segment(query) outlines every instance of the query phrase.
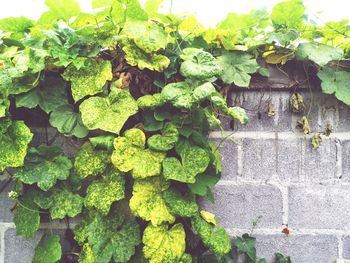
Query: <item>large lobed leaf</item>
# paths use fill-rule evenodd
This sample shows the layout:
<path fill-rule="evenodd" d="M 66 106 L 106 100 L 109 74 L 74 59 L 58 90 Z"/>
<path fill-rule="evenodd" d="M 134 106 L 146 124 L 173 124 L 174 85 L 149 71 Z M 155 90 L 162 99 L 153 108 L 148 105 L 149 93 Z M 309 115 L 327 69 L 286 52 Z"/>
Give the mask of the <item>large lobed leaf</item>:
<path fill-rule="evenodd" d="M 316 43 L 303 43 L 298 46 L 298 47 L 296 51 L 296 58 L 300 60 L 304 60 L 309 59 L 317 64 L 322 67 L 326 65 L 329 62 L 333 60 L 339 60 L 343 55 L 343 51 L 337 48 L 330 46 L 322 44 Z"/>
<path fill-rule="evenodd" d="M 0 162 L 0 172 L 4 170 L 9 167 L 18 167 L 23 165 L 25 156 L 26 156 L 27 152 L 28 145 L 31 140 L 33 135 L 23 121 L 15 121 L 11 122 L 8 118 L 0 118 L 0 147 L 1 151 Z"/>
<path fill-rule="evenodd" d="M 94 95 L 103 92 L 106 81 L 112 80 L 112 75 L 111 62 L 104 60 L 99 63 L 94 60 L 91 59 L 87 60 L 82 68 L 78 70 L 73 64 L 69 65 L 64 72 L 63 77 L 66 81 L 71 81 L 72 95 L 75 101 L 77 101 L 89 95 Z"/>
<path fill-rule="evenodd" d="M 317 76 L 321 79 L 321 87 L 323 92 L 327 94 L 335 94 L 336 97 L 341 101 L 350 106 L 350 91 L 349 87 L 350 77 L 350 72 L 342 71 L 335 71 L 332 69 L 327 67 L 322 70 L 318 72 Z"/>
<path fill-rule="evenodd" d="M 176 157 L 170 157 L 166 158 L 163 162 L 163 174 L 164 178 L 178 181 L 188 183 L 194 183 L 196 179 L 196 175 L 205 171 L 208 166 L 210 159 L 209 155 L 207 151 L 186 141 L 182 146 L 177 148 L 177 151 L 181 158 L 182 162 L 180 162 Z"/>
<path fill-rule="evenodd" d="M 221 69 L 216 60 L 211 54 L 202 50 L 194 48 L 187 48 L 183 50 L 184 54 L 181 56 L 184 60 L 180 67 L 180 73 L 185 77 L 198 80 L 207 80 L 211 79 L 212 80 L 216 78 L 221 73 Z"/>
<path fill-rule="evenodd" d="M 74 229 L 75 237 L 79 244 L 87 243 L 91 248 L 95 262 L 104 263 L 109 263 L 112 259 L 116 262 L 128 262 L 131 257 L 135 252 L 135 247 L 141 242 L 138 224 L 131 218 L 127 218 L 120 213 L 114 212 L 110 214 L 106 217 L 95 211 L 91 211 L 87 214 L 84 217 Z"/>
<path fill-rule="evenodd" d="M 161 164 L 165 157 L 165 153 L 161 152 L 157 152 L 149 149 L 144 149 L 145 143 L 146 138 L 144 133 L 139 129 L 133 128 L 126 131 L 123 136 L 116 138 L 114 142 L 114 151 L 111 158 L 112 162 L 119 170 L 123 172 L 127 172 L 131 171 L 133 178 L 144 178 L 159 175 L 161 171 Z"/>
<path fill-rule="evenodd" d="M 207 222 L 202 218 L 198 215 L 191 218 L 191 223 L 193 228 L 201 238 L 205 246 L 207 246 L 210 250 L 212 252 L 217 255 L 224 255 L 228 253 L 231 249 L 231 245 L 229 236 L 223 228 L 219 226 L 215 226 Z"/>
<path fill-rule="evenodd" d="M 146 22 L 144 21 L 129 20 L 124 25 L 122 33 L 126 35 L 128 39 L 132 39 L 135 43 L 137 47 L 138 47 L 147 53 L 157 51 L 160 49 L 164 49 L 168 42 L 168 35 L 165 31 L 160 25 L 153 21 Z"/>
<path fill-rule="evenodd" d="M 143 250 L 145 258 L 149 259 L 150 263 L 176 262 L 180 262 L 181 259 L 185 251 L 186 244 L 185 241 L 185 232 L 182 224 L 177 224 L 172 227 L 168 230 L 168 225 L 154 226 L 150 224 L 146 228 L 144 232 L 142 240 L 144 245 Z"/>
<path fill-rule="evenodd" d="M 78 152 L 75 157 L 74 168 L 79 177 L 83 179 L 89 176 L 95 176 L 103 173 L 106 169 L 109 162 L 109 155 L 107 151 L 99 150 L 94 150 L 93 146 L 89 143 L 85 143 Z"/>
<path fill-rule="evenodd" d="M 57 188 L 51 191 L 47 194 L 39 194 L 34 198 L 34 202 L 41 208 L 45 209 L 49 209 L 50 213 L 52 219 L 62 219 L 67 216 L 72 218 L 81 213 L 83 204 L 83 198 L 76 194 L 65 188 L 61 189 Z"/>
<path fill-rule="evenodd" d="M 130 94 L 128 89 L 120 89 L 113 87 L 108 97 L 93 97 L 86 100 L 80 105 L 80 110 L 82 114 L 82 118 L 83 122 L 88 129 L 92 130 L 96 129 L 100 129 L 106 131 L 119 134 L 125 123 L 128 119 L 138 111 L 138 107 L 136 102 Z"/>
<path fill-rule="evenodd" d="M 237 52 L 226 52 L 217 58 L 217 61 L 220 66 L 222 70 L 221 78 L 225 83 L 230 84 L 234 83 L 236 85 L 240 87 L 248 87 L 250 82 L 251 77 L 250 74 L 255 73 L 258 69 L 258 65 L 256 59 L 252 59 L 250 55 L 246 53 L 235 51 Z"/>
<path fill-rule="evenodd" d="M 134 45 L 127 45 L 123 47 L 123 51 L 125 52 L 125 58 L 128 63 L 132 66 L 138 66 L 138 68 L 142 70 L 146 68 L 152 70 L 160 72 L 164 71 L 169 66 L 170 62 L 169 58 L 163 55 L 154 53 L 148 54 L 141 49 Z"/>
<path fill-rule="evenodd" d="M 50 235 L 46 235 L 45 233 L 41 239 L 35 250 L 34 258 L 33 259 L 33 263 L 54 263 L 60 260 L 62 255 L 62 251 L 60 241 L 60 236 L 56 234 Z"/>
<path fill-rule="evenodd" d="M 177 142 L 179 138 L 179 134 L 178 130 L 175 125 L 171 123 L 167 123 L 163 129 L 162 130 L 162 134 L 157 134 L 150 137 L 147 142 L 149 148 L 153 150 L 160 151 L 166 151 L 170 150 L 174 147 Z"/>
<path fill-rule="evenodd" d="M 108 214 L 108 213 L 113 202 L 120 200 L 124 198 L 125 184 L 125 180 L 123 174 L 113 167 L 110 167 L 106 173 L 102 178 L 103 179 L 98 179 L 94 181 L 88 186 L 86 195 L 84 201 L 85 206 L 90 207 L 94 207 L 100 212 L 104 215 Z"/>
<path fill-rule="evenodd" d="M 28 239 L 31 239 L 39 228 L 40 222 L 39 206 L 34 202 L 34 198 L 38 195 L 36 191 L 32 189 L 30 189 L 21 196 L 18 201 L 15 212 L 14 218 L 14 222 L 16 226 L 16 234 L 23 236 Z"/>
<path fill-rule="evenodd" d="M 152 224 L 156 226 L 161 224 L 165 222 L 173 223 L 175 221 L 175 217 L 171 214 L 168 208 L 162 195 L 163 192 L 169 188 L 169 184 L 160 178 L 158 177 L 146 178 L 148 179 L 136 180 L 134 183 L 132 196 L 129 205 L 132 212 L 136 215 L 147 221 L 151 221 Z"/>
<path fill-rule="evenodd" d="M 56 184 L 57 180 L 64 180 L 68 178 L 72 164 L 70 160 L 65 156 L 60 148 L 56 146 L 50 146 L 42 145 L 36 148 L 30 148 L 27 155 L 25 159 L 25 166 L 18 169 L 14 175 L 14 177 L 18 179 L 22 182 L 28 184 L 32 184 L 37 183 L 38 187 L 43 190 L 46 191 L 53 187 Z"/>

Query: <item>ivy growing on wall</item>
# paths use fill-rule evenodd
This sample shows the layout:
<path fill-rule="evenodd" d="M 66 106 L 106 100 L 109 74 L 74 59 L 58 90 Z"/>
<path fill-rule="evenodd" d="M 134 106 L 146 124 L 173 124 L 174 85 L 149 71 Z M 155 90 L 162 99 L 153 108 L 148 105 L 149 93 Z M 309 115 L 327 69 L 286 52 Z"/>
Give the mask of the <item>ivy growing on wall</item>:
<path fill-rule="evenodd" d="M 247 234 L 237 238 L 231 243 L 228 233 L 216 223 L 215 215 L 198 207 L 198 198 L 207 198 L 214 202 L 212 187 L 219 181 L 221 172 L 220 155 L 217 146 L 208 140 L 209 131 L 221 127 L 219 116 L 226 116 L 246 125 L 248 121 L 247 113 L 239 105 L 229 106 L 226 102 L 224 87 L 231 86 L 248 88 L 253 74 L 269 77 L 269 70 L 257 62 L 262 60 L 270 64 L 284 64 L 292 60 L 305 61 L 315 67 L 324 93 L 333 94 L 345 104 L 350 105 L 350 74 L 341 62 L 350 56 L 350 27 L 346 20 L 317 25 L 308 19 L 302 1 L 292 0 L 277 4 L 270 14 L 262 9 L 243 15 L 231 13 L 214 28 L 205 28 L 192 16 L 181 16 L 157 13 L 162 0 L 149 0 L 143 9 L 137 0 L 93 0 L 94 13 L 83 13 L 73 0 L 45 0 L 49 9 L 36 21 L 23 17 L 0 19 L 0 172 L 7 171 L 16 183 L 10 197 L 16 200 L 14 220 L 18 235 L 31 239 L 38 230 L 42 219 L 48 220 L 78 218 L 73 233 L 75 242 L 69 254 L 63 254 L 58 234 L 46 233 L 37 246 L 33 262 L 78 262 L 82 263 L 125 262 L 233 262 L 231 255 L 232 245 L 251 262 L 267 262 L 256 257 L 255 239 Z M 38 123 L 54 129 L 81 145 L 73 159 L 66 156 L 63 150 L 48 140 L 42 145 L 30 145 L 33 135 L 30 129 Z M 304 111 L 303 97 L 295 93 L 290 100 L 295 112 Z M 275 262 L 290 262 L 289 258 L 277 253 Z M 307 117 L 301 122 L 307 133 Z"/>

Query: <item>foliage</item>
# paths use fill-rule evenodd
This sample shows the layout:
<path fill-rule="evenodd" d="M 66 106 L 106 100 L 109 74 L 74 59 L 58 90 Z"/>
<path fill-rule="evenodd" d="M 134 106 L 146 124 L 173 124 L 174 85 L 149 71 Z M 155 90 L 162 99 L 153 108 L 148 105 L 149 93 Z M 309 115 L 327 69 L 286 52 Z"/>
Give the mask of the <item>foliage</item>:
<path fill-rule="evenodd" d="M 348 21 L 328 22 L 323 25 L 315 25 L 307 16 L 303 3 L 299 0 L 290 0 L 277 4 L 270 15 L 266 10 L 255 10 L 247 14 L 230 13 L 216 27 L 207 29 L 192 16 L 180 16 L 157 13 L 162 0 L 148 0 L 144 10 L 137 0 L 93 0 L 93 13 L 82 13 L 78 4 L 73 0 L 45 0 L 48 9 L 37 22 L 24 17 L 0 19 L 0 171 L 16 167 L 12 178 L 16 183 L 12 196 L 16 201 L 14 220 L 18 234 L 31 239 L 39 228 L 41 218 L 60 219 L 78 218 L 79 222 L 74 230 L 74 237 L 80 246 L 73 249 L 72 257 L 80 251 L 78 262 L 192 262 L 232 262 L 230 237 L 211 212 L 198 209 L 197 198 L 202 197 L 215 201 L 211 190 L 220 179 L 221 167 L 219 150 L 208 138 L 211 130 L 220 128 L 222 115 L 244 124 L 248 123 L 248 115 L 238 104 L 228 105 L 226 101 L 227 91 L 231 88 L 249 88 L 252 77 L 261 74 L 260 78 L 269 78 L 268 64 L 285 64 L 297 59 L 316 72 L 324 93 L 333 94 L 345 104 L 350 105 L 348 87 L 350 73 L 345 68 L 350 55 L 349 28 Z M 58 236 L 45 234 L 37 247 L 33 262 L 58 262 L 63 255 Z M 239 253 L 245 253 L 252 262 L 267 262 L 256 257 L 255 239 L 247 234 L 236 238 L 233 244 Z M 303 97 L 293 90 L 291 101 L 293 112 L 304 114 L 299 123 L 305 134 L 311 133 Z M 37 130 L 28 128 L 36 125 L 56 128 L 58 133 L 39 146 L 36 139 L 28 146 Z M 68 157 L 58 145 L 52 145 L 57 137 L 62 135 L 63 142 L 70 141 L 76 146 Z M 289 258 L 277 253 L 275 262 L 290 262 Z M 314 136 L 313 143 L 316 148 L 321 142 L 321 136 Z"/>
<path fill-rule="evenodd" d="M 34 263 L 54 263 L 58 261 L 61 257 L 62 252 L 61 249 L 60 240 L 60 236 L 55 234 L 50 236 L 44 235 L 41 239 L 38 245 L 35 250 L 35 254 L 33 260 Z"/>
<path fill-rule="evenodd" d="M 145 229 L 142 242 L 143 242 L 144 246 L 143 250 L 145 257 L 149 259 L 150 263 L 173 262 L 180 262 L 181 259 L 185 251 L 185 232 L 183 226 L 180 224 L 176 224 L 168 230 L 168 226 L 166 225 L 156 226 L 150 225 Z"/>

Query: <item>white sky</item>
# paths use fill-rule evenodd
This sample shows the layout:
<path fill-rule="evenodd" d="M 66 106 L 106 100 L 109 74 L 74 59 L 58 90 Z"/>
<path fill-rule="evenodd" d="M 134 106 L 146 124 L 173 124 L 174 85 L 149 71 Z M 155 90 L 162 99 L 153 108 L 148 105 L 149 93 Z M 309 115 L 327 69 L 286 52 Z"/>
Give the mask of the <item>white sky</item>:
<path fill-rule="evenodd" d="M 271 9 L 274 5 L 282 0 L 195 0 L 173 0 L 172 12 L 177 14 L 181 13 L 194 14 L 200 22 L 206 26 L 214 26 L 221 20 L 225 18 L 226 14 L 230 12 L 243 13 L 247 13 L 253 9 L 258 9 L 264 7 Z M 307 10 L 311 12 L 310 17 L 319 22 L 312 14 L 315 14 L 324 21 L 338 21 L 342 19 L 350 19 L 350 0 L 304 0 L 304 5 L 306 6 Z M 0 0 L 1 7 L 0 12 L 0 18 L 15 16 L 25 16 L 36 20 L 46 9 L 46 7 L 43 0 Z M 83 11 L 90 11 L 91 0 L 76 0 L 81 6 Z M 165 0 L 160 10 L 169 10 L 171 0 Z M 147 0 L 139 0 L 143 3 Z"/>

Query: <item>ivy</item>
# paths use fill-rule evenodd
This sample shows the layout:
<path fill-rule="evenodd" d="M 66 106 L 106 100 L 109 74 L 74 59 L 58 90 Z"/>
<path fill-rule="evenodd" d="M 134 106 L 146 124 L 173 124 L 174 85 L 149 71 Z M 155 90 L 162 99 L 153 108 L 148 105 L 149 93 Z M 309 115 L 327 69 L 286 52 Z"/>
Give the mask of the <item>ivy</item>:
<path fill-rule="evenodd" d="M 309 81 L 318 77 L 323 92 L 334 96 L 350 106 L 348 83 L 350 79 L 345 63 L 350 57 L 350 45 L 348 39 L 350 28 L 347 21 L 328 22 L 321 26 L 310 23 L 301 0 L 290 0 L 277 4 L 271 11 L 257 10 L 243 15 L 231 13 L 214 28 L 207 29 L 192 16 L 180 16 L 157 13 L 162 1 L 148 0 L 144 10 L 137 0 L 92 0 L 92 13 L 82 13 L 79 5 L 73 0 L 45 0 L 48 10 L 36 21 L 24 17 L 0 19 L 0 171 L 9 171 L 16 183 L 10 195 L 16 202 L 14 217 L 17 234 L 31 239 L 39 228 L 41 219 L 77 219 L 73 235 L 78 244 L 69 251 L 72 261 L 81 263 L 106 262 L 233 262 L 231 251 L 233 245 L 239 254 L 245 254 L 251 262 L 268 262 L 256 256 L 255 238 L 247 234 L 235 238 L 232 245 L 229 236 L 210 211 L 201 210 L 197 201 L 199 196 L 214 202 L 213 188 L 219 181 L 221 173 L 221 157 L 217 146 L 209 141 L 210 130 L 221 129 L 221 116 L 244 124 L 248 123 L 248 116 L 237 100 L 230 106 L 226 101 L 227 91 L 231 89 L 249 88 L 252 77 L 269 78 L 271 65 L 277 67 L 299 60 L 306 66 Z M 35 251 L 33 262 L 57 262 L 66 260 L 66 251 L 61 247 L 59 235 L 45 233 Z M 306 104 L 303 97 L 294 90 L 290 100 L 292 110 L 301 115 L 299 126 L 306 135 L 311 133 Z M 39 125 L 45 132 L 45 144 L 39 146 L 36 138 L 38 129 L 29 129 Z M 323 137 L 318 133 L 314 133 L 312 143 L 314 148 L 319 147 Z M 57 144 L 57 137 L 63 145 L 70 144 L 69 157 Z M 276 262 L 292 262 L 289 257 L 276 253 Z M 51 128 L 55 128 L 56 134 L 51 134 Z"/>

